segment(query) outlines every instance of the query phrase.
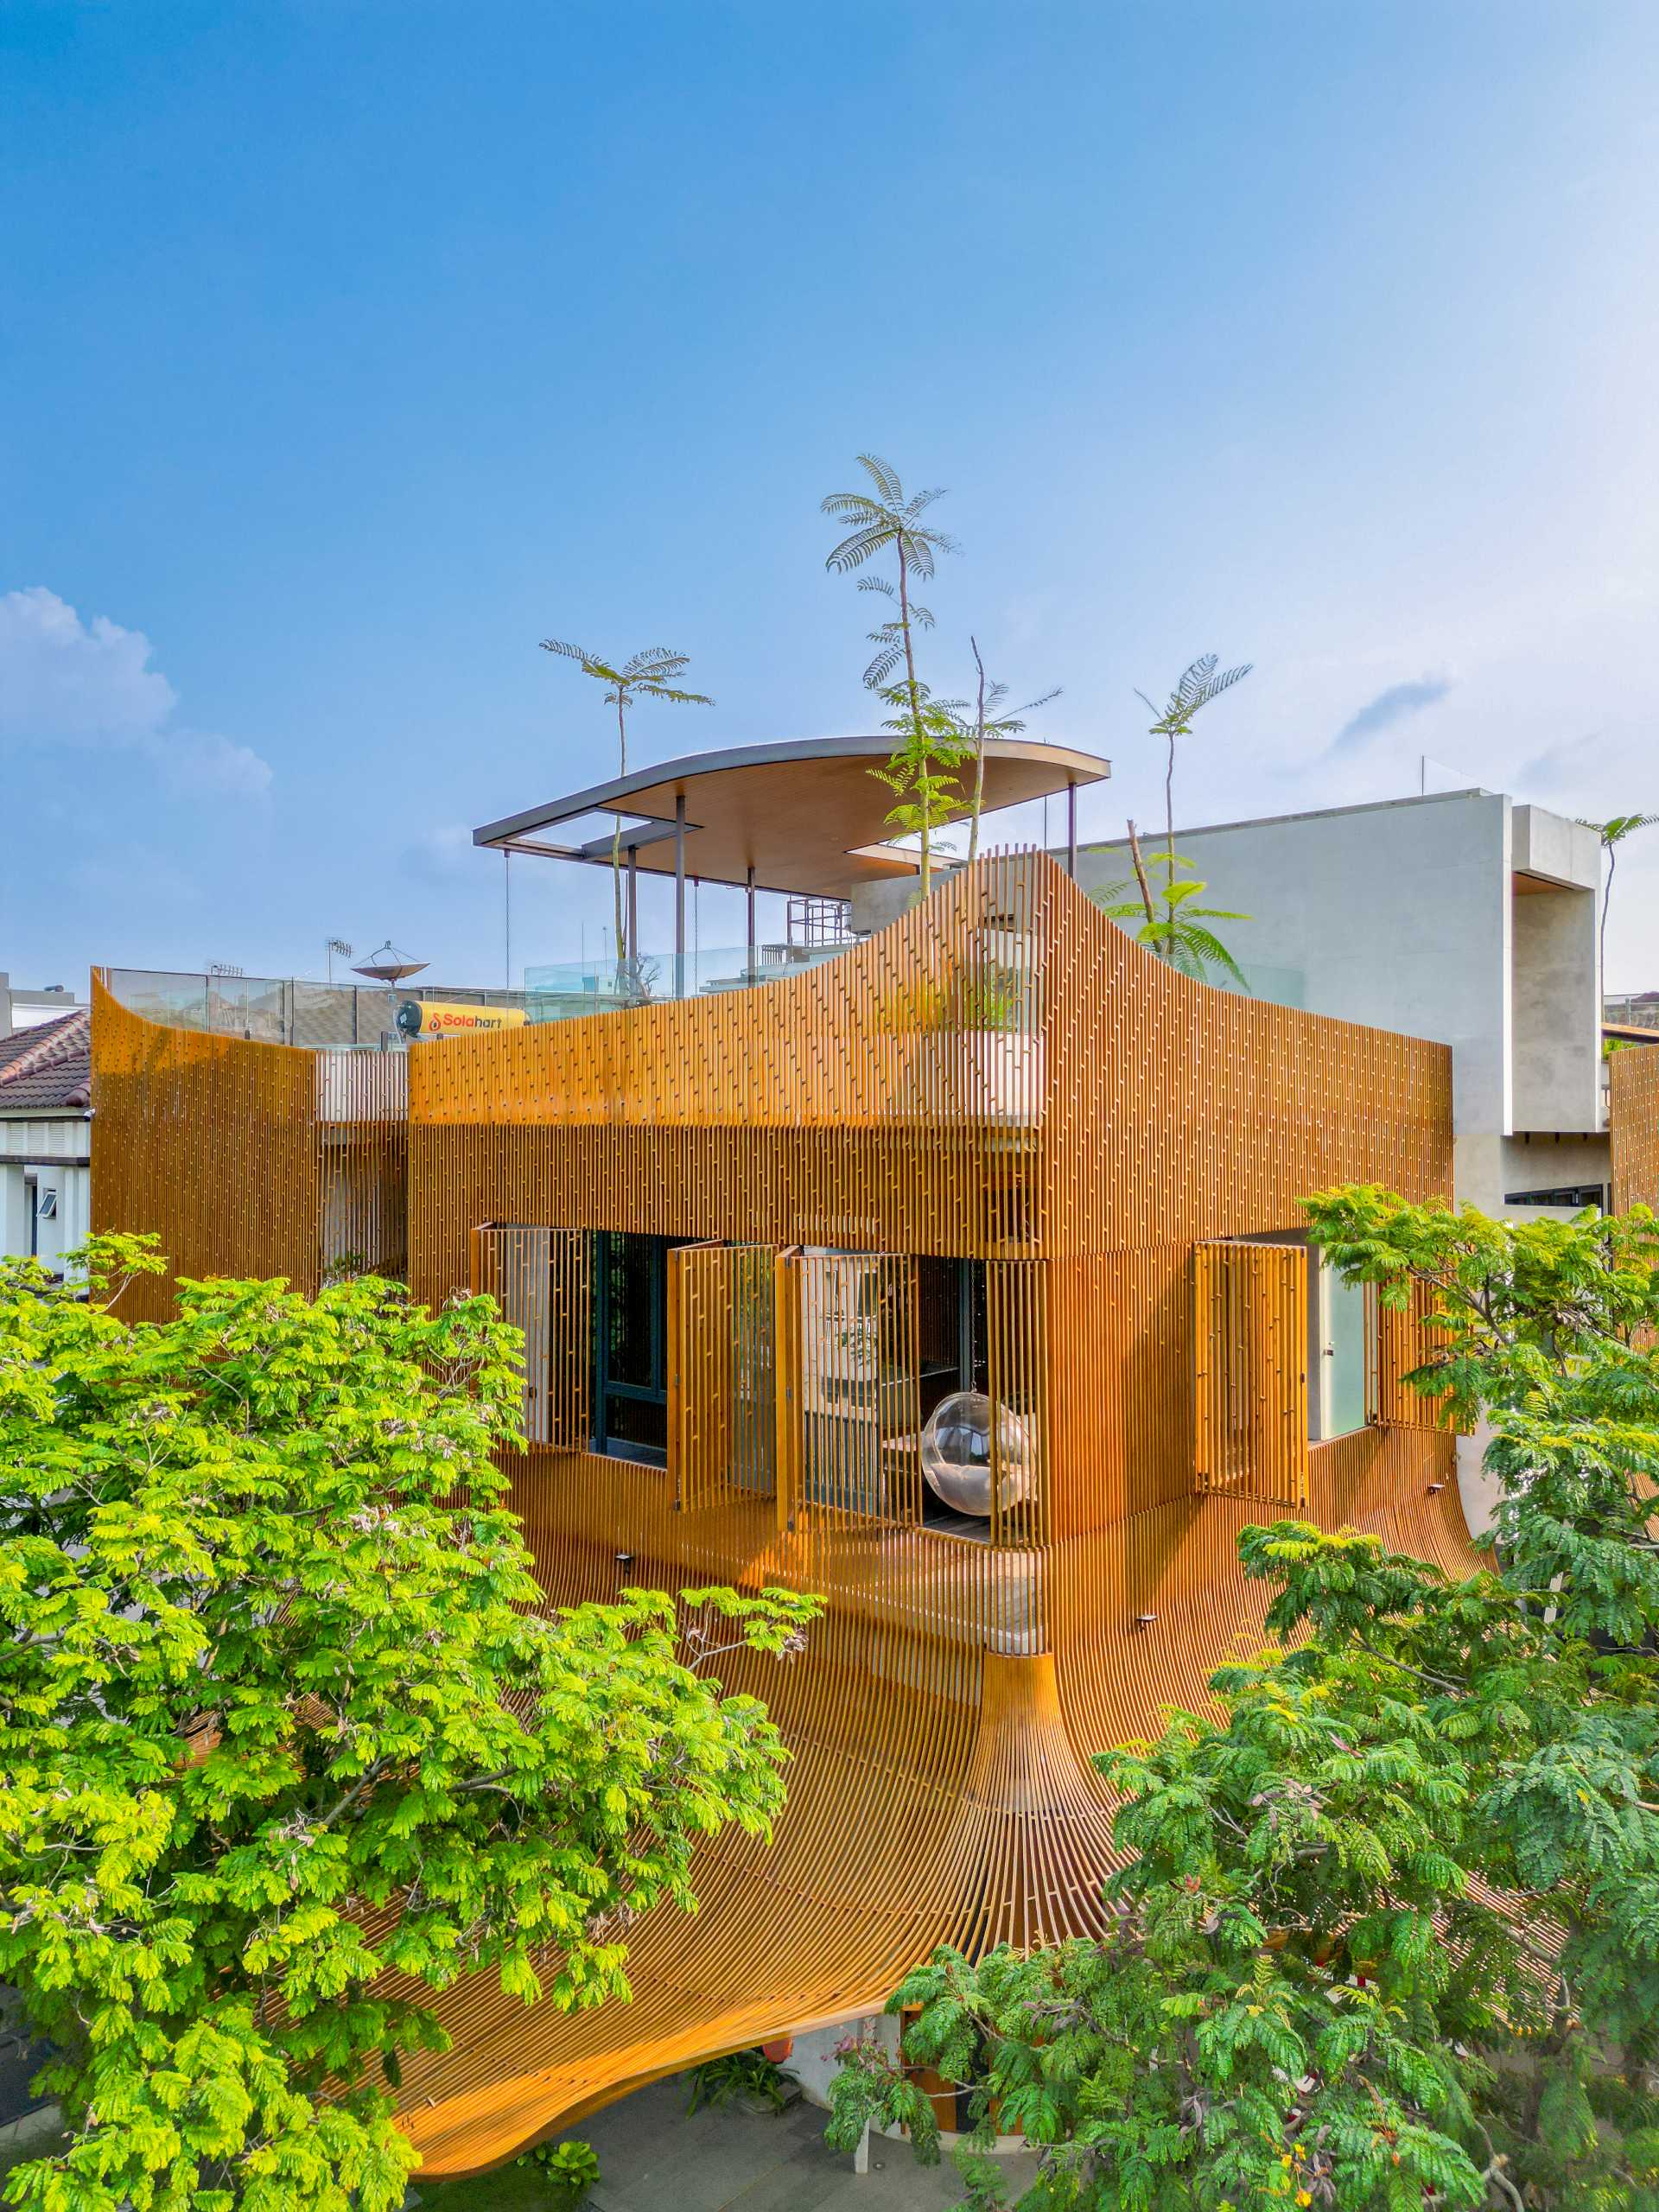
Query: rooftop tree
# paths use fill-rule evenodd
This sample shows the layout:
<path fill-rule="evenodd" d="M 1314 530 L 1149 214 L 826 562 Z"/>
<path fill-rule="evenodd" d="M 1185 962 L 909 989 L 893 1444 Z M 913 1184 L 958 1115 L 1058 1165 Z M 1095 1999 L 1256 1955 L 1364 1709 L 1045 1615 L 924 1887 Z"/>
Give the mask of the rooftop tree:
<path fill-rule="evenodd" d="M 970 804 L 968 861 L 970 864 L 976 859 L 983 803 L 985 752 L 987 739 L 1016 737 L 1027 728 L 1025 717 L 1060 696 L 1059 686 L 1016 709 L 1007 709 L 1008 686 L 1001 681 L 988 681 L 976 637 L 969 639 L 976 671 L 976 694 L 969 721 L 968 702 L 958 702 L 959 727 L 964 738 L 970 736 L 975 773 Z"/>
<path fill-rule="evenodd" d="M 849 531 L 826 558 L 826 568 L 837 574 L 850 573 L 890 550 L 896 563 L 896 584 L 874 575 L 861 576 L 858 588 L 893 601 L 898 613 L 870 634 L 877 650 L 862 680 L 895 710 L 887 727 L 901 739 L 886 769 L 874 772 L 900 796 L 887 819 L 903 832 L 920 834 L 920 892 L 931 890 L 932 831 L 957 796 L 951 772 L 965 756 L 964 743 L 946 711 L 934 705 L 917 671 L 914 631 L 932 625 L 931 614 L 912 601 L 911 584 L 933 577 L 938 554 L 957 550 L 954 539 L 921 519 L 943 491 L 929 489 L 906 499 L 898 473 L 875 455 L 857 456 L 873 490 L 828 495 L 820 510 Z"/>
<path fill-rule="evenodd" d="M 970 2087 L 981 2130 L 1022 2131 L 1044 2149 L 1030 2212 L 1246 2212 L 1278 2204 L 1318 2212 L 1651 2212 L 1659 2191 L 1659 1566 L 1651 1513 L 1659 1467 L 1659 1236 L 1650 1214 L 1515 1225 L 1356 1186 L 1309 1201 L 1313 1233 L 1348 1280 L 1373 1283 L 1385 1306 L 1429 1300 L 1428 1351 L 1412 1383 L 1461 1422 L 1491 1421 L 1487 1465 L 1501 1490 L 1490 1567 L 1455 1580 L 1370 1535 L 1288 1522 L 1243 1533 L 1243 1569 L 1269 1591 L 1270 1649 L 1212 1677 L 1213 1707 L 1173 1714 L 1159 1739 L 1105 1754 L 1124 1863 L 1106 1885 L 1117 1916 L 1111 1937 L 972 1960 L 944 1949 L 897 1992 L 893 2005 L 921 2007 L 906 2053 Z M 850 2142 L 868 2119 L 907 2125 L 922 2155 L 938 2155 L 931 2106 L 873 2043 L 851 2045 L 835 2092 L 834 2138 Z M 974 2203 L 1001 2201 L 991 2165 L 966 2159 Z"/>
<path fill-rule="evenodd" d="M 1652 814 L 1626 813 L 1599 821 L 1580 817 L 1580 825 L 1595 830 L 1607 861 L 1606 876 L 1603 891 L 1599 931 L 1599 960 L 1605 991 L 1605 936 L 1612 884 L 1620 845 L 1634 834 L 1659 822 L 1659 817 Z"/>
<path fill-rule="evenodd" d="M 1216 969 L 1244 989 L 1249 981 L 1224 943 L 1208 925 L 1214 921 L 1249 920 L 1249 917 L 1234 910 L 1216 909 L 1198 903 L 1208 887 L 1184 856 L 1155 851 L 1148 859 L 1143 853 L 1135 822 L 1127 823 L 1134 875 L 1091 894 L 1109 918 L 1125 925 L 1135 922 L 1134 938 L 1179 971 L 1205 982 Z M 1162 899 L 1154 896 L 1148 868 L 1161 870 L 1166 877 Z"/>
<path fill-rule="evenodd" d="M 1166 744 L 1166 827 L 1164 903 L 1172 907 L 1179 874 L 1174 844 L 1173 788 L 1178 740 L 1191 735 L 1191 724 L 1196 715 L 1251 672 L 1253 664 L 1246 664 L 1224 671 L 1218 670 L 1218 656 L 1209 652 L 1194 660 L 1184 671 L 1161 711 L 1143 691 L 1135 694 L 1155 716 L 1148 733 Z"/>
<path fill-rule="evenodd" d="M 783 1748 L 763 1709 L 682 1662 L 728 1616 L 728 1637 L 777 1653 L 796 1649 L 812 1603 L 780 1592 L 624 1591 L 613 1603 L 548 1611 L 505 1496 L 496 1448 L 519 1440 L 518 1338 L 481 1297 L 429 1312 L 378 1280 L 341 1281 L 309 1300 L 276 1281 L 184 1282 L 173 1320 L 130 1326 L 118 1313 L 129 1274 L 162 1265 L 142 1241 L 105 1237 L 90 1246 L 84 1301 L 23 1261 L 0 1268 L 0 1978 L 16 1986 L 29 2028 L 57 2047 L 40 2084 L 61 2102 L 67 2143 L 12 2169 L 4 2199 L 31 2212 L 385 2212 L 401 2202 L 415 2153 L 391 2114 L 404 2056 L 445 2044 L 429 1997 L 474 1971 L 494 1977 L 506 1999 L 570 2007 L 625 1996 L 629 1924 L 651 1906 L 690 1909 L 695 1845 L 727 1827 L 765 1835 L 783 1801 Z"/>
<path fill-rule="evenodd" d="M 674 703 L 715 703 L 710 696 L 677 687 L 677 680 L 690 666 L 690 656 L 663 647 L 646 648 L 618 664 L 608 662 L 568 641 L 543 639 L 541 649 L 576 662 L 584 675 L 607 686 L 603 700 L 616 710 L 620 777 L 628 774 L 627 715 L 637 701 L 646 699 Z M 621 817 L 616 816 L 612 844 L 615 942 L 619 976 L 637 989 L 640 981 L 638 946 L 627 944 L 620 864 Z"/>

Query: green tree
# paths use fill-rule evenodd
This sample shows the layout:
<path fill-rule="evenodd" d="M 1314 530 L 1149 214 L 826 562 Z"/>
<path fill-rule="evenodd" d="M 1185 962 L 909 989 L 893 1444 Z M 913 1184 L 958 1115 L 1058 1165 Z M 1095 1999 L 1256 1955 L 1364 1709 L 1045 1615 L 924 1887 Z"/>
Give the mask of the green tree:
<path fill-rule="evenodd" d="M 1134 876 L 1091 894 L 1111 919 L 1138 924 L 1132 935 L 1170 965 L 1198 980 L 1209 980 L 1211 969 L 1218 969 L 1245 990 L 1249 981 L 1223 942 L 1206 925 L 1216 920 L 1249 920 L 1249 916 L 1230 910 L 1214 909 L 1197 903 L 1208 887 L 1191 874 L 1192 863 L 1183 856 L 1155 852 L 1148 861 L 1142 851 L 1135 822 L 1128 823 Z M 1161 903 L 1154 897 L 1147 867 L 1164 869 L 1166 880 Z M 1122 894 L 1134 887 L 1136 896 L 1127 900 Z"/>
<path fill-rule="evenodd" d="M 869 772 L 896 795 L 884 819 L 898 836 L 918 836 L 922 845 L 918 895 L 925 897 L 931 886 L 934 833 L 956 813 L 963 799 L 957 772 L 971 751 L 972 739 L 963 729 L 956 702 L 935 701 L 924 683 L 912 693 L 907 684 L 886 687 L 877 695 L 894 710 L 880 727 L 899 740 L 890 760 Z"/>
<path fill-rule="evenodd" d="M 1178 739 L 1190 736 L 1192 721 L 1199 711 L 1250 673 L 1254 664 L 1247 664 L 1219 672 L 1217 654 L 1209 652 L 1188 664 L 1161 711 L 1147 694 L 1137 690 L 1136 695 L 1155 716 L 1148 733 L 1166 743 L 1166 823 L 1165 899 L 1168 904 L 1178 878 L 1174 848 L 1173 788 Z"/>
<path fill-rule="evenodd" d="M 1607 861 L 1599 930 L 1599 957 L 1605 990 L 1605 935 L 1613 879 L 1619 846 L 1632 835 L 1659 822 L 1659 815 L 1628 813 L 1598 821 L 1579 817 L 1580 824 L 1596 832 Z"/>
<path fill-rule="evenodd" d="M 661 647 L 645 649 L 619 664 L 608 662 L 569 642 L 543 639 L 541 649 L 576 662 L 584 675 L 607 686 L 603 700 L 616 709 L 620 777 L 628 774 L 627 714 L 637 700 L 648 699 L 674 703 L 715 704 L 710 696 L 677 687 L 676 681 L 690 666 L 690 656 Z M 620 860 L 621 818 L 617 816 L 612 845 L 615 942 L 619 981 L 626 988 L 638 989 L 640 978 L 639 946 L 627 944 Z"/>
<path fill-rule="evenodd" d="M 1005 709 L 1009 688 L 1001 681 L 988 682 L 976 639 L 970 635 L 969 642 L 976 666 L 977 682 L 971 722 L 968 721 L 967 702 L 953 702 L 961 740 L 970 744 L 975 772 L 970 802 L 968 862 L 976 860 L 983 798 L 986 740 L 1018 736 L 1027 727 L 1024 718 L 1061 696 L 1059 686 L 1013 710 Z"/>
<path fill-rule="evenodd" d="M 5 2200 L 30 2212 L 340 2212 L 397 2206 L 415 2155 L 391 2116 L 402 2055 L 444 2044 L 424 1993 L 481 1970 L 511 1997 L 569 2007 L 625 1995 L 629 1923 L 656 1903 L 690 1909 L 694 1846 L 728 1825 L 765 1835 L 782 1801 L 782 1746 L 762 1707 L 682 1663 L 683 1608 L 706 1650 L 722 1617 L 736 1639 L 776 1652 L 795 1648 L 811 1604 L 783 1593 L 624 1592 L 613 1604 L 546 1611 L 493 1454 L 519 1435 L 518 1339 L 487 1299 L 463 1298 L 433 1313 L 373 1278 L 339 1282 L 309 1300 L 276 1281 L 184 1282 L 173 1320 L 129 1326 L 118 1310 L 129 1273 L 160 1268 L 143 1240 L 101 1238 L 88 1249 L 86 1300 L 55 1287 L 32 1262 L 0 1266 L 0 1974 L 17 1987 L 29 2025 L 59 2048 L 41 2084 L 62 2102 L 68 2144 L 10 2172 Z"/>
<path fill-rule="evenodd" d="M 1351 2212 L 1491 2206 L 1511 2212 L 1652 2212 L 1659 2190 L 1659 1554 L 1651 1518 L 1659 1463 L 1659 1239 L 1650 1214 L 1516 1225 L 1356 1186 L 1309 1202 L 1313 1233 L 1342 1272 L 1397 1307 L 1421 1284 L 1432 1293 L 1431 1349 L 1412 1381 L 1457 1419 L 1492 1423 L 1487 1464 L 1500 1489 L 1491 1568 L 1456 1580 L 1368 1535 L 1290 1522 L 1243 1533 L 1243 1571 L 1269 1586 L 1272 1649 L 1212 1678 L 1219 1715 L 1174 1713 L 1159 1740 L 1105 1755 L 1126 1863 L 1107 1885 L 1118 1915 L 1111 1938 L 970 1960 L 942 1950 L 894 1998 L 922 2007 L 907 2052 L 971 2085 L 982 2128 L 1021 2129 L 1046 2147 L 1031 2211 L 1220 2212 L 1278 2204 Z M 844 2143 L 868 2115 L 907 2123 L 925 2156 L 935 2140 L 925 2098 L 868 2043 L 849 2050 L 836 2091 L 835 2137 Z M 976 2202 L 996 2202 L 981 2163 Z"/>
<path fill-rule="evenodd" d="M 918 676 L 913 632 L 932 625 L 932 615 L 911 600 L 911 582 L 933 577 L 938 555 L 957 550 L 951 537 L 921 519 L 943 490 L 925 490 L 906 499 L 898 474 L 876 455 L 856 456 L 874 492 L 831 494 L 821 501 L 821 512 L 849 530 L 826 557 L 826 567 L 836 574 L 849 573 L 890 550 L 896 560 L 897 586 L 874 575 L 861 576 L 858 588 L 895 601 L 899 613 L 870 633 L 878 651 L 863 675 L 865 684 L 894 709 L 894 719 L 883 726 L 901 737 L 885 771 L 875 772 L 900 798 L 887 819 L 902 831 L 920 833 L 920 893 L 931 890 L 932 831 L 957 794 L 950 772 L 964 757 L 962 740 L 944 711 L 930 706 L 929 692 Z M 902 666 L 904 674 L 897 683 L 891 680 Z"/>

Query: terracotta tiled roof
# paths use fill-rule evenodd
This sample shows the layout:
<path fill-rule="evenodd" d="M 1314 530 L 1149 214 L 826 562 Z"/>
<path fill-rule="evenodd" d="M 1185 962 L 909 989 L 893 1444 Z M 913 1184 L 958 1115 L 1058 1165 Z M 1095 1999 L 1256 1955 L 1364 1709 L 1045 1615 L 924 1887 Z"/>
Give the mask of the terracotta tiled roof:
<path fill-rule="evenodd" d="M 0 1042 L 0 1112 L 42 1112 L 87 1107 L 90 1103 L 90 1009 L 79 1008 L 57 1019 L 22 1030 Z"/>

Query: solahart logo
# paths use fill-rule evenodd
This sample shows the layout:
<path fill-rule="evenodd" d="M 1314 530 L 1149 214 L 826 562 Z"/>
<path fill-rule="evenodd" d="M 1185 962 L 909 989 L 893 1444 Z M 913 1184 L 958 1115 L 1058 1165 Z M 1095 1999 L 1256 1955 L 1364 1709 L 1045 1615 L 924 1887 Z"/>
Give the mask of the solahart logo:
<path fill-rule="evenodd" d="M 396 1025 L 402 1034 L 411 1039 L 497 1031 L 524 1025 L 525 1016 L 524 1009 L 448 1002 L 405 1001 L 398 1008 Z"/>

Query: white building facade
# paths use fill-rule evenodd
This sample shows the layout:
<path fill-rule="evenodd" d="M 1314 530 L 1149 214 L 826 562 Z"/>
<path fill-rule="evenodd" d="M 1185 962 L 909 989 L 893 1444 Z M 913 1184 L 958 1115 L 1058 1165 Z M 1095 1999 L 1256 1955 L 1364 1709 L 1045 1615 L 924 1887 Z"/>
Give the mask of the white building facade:
<path fill-rule="evenodd" d="M 60 1271 L 62 1255 L 83 1243 L 90 1230 L 91 1197 L 90 1015 L 84 1008 L 20 1029 L 0 1040 L 0 1252 L 6 1256 L 35 1256 L 54 1272 Z"/>

